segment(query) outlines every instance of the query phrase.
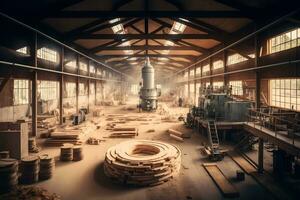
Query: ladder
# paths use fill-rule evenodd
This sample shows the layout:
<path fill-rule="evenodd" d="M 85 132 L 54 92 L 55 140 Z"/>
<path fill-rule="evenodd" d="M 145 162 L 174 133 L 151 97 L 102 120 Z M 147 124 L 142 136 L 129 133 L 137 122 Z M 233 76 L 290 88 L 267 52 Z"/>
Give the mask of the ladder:
<path fill-rule="evenodd" d="M 214 120 L 209 120 L 208 123 L 208 136 L 211 146 L 212 150 L 217 150 L 219 147 L 219 141 L 217 129 L 216 124 Z"/>

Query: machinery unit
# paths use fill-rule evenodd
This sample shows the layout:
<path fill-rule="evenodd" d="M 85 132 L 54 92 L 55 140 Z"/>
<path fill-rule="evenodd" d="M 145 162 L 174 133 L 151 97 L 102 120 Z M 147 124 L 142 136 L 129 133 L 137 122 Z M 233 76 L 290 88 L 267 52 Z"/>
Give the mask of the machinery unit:
<path fill-rule="evenodd" d="M 142 80 L 143 78 L 142 86 L 139 93 L 140 97 L 140 101 L 139 108 L 143 109 L 141 110 L 149 111 L 156 110 L 157 108 L 157 99 L 160 95 L 160 90 L 157 89 L 155 83 L 154 73 L 155 73 L 153 66 L 150 63 L 150 62 L 149 58 L 147 58 L 144 66 L 142 69 Z"/>
<path fill-rule="evenodd" d="M 245 121 L 246 117 L 245 113 L 247 113 L 247 109 L 251 107 L 251 103 L 247 101 L 241 101 L 235 100 L 231 94 L 231 87 L 223 87 L 215 90 L 210 86 L 206 88 L 200 88 L 200 95 L 198 100 L 199 104 L 197 109 L 202 111 L 203 115 L 201 117 L 204 119 L 213 119 L 217 121 L 234 121 L 236 122 L 241 121 Z"/>

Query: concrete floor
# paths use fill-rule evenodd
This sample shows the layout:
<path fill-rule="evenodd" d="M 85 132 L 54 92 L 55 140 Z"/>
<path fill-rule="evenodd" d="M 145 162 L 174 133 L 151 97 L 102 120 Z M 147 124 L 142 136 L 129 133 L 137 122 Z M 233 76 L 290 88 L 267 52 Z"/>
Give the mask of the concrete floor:
<path fill-rule="evenodd" d="M 84 156 L 83 161 L 66 163 L 58 161 L 58 157 L 60 152 L 59 148 L 49 147 L 43 148 L 41 154 L 46 153 L 56 157 L 56 167 L 54 175 L 52 179 L 35 184 L 46 188 L 50 192 L 59 194 L 64 200 L 81 200 L 85 199 L 94 200 L 104 199 L 115 200 L 123 199 L 130 200 L 160 200 L 165 199 L 169 200 L 198 199 L 196 200 L 205 199 L 211 200 L 216 199 L 223 199 L 222 195 L 213 181 L 201 165 L 208 160 L 202 156 L 199 150 L 201 143 L 205 142 L 205 138 L 191 130 L 186 129 L 186 131 L 192 131 L 192 139 L 187 139 L 182 143 L 176 141 L 169 137 L 165 130 L 172 128 L 184 130 L 185 128 L 182 122 L 174 123 L 165 123 L 157 124 L 157 122 L 151 122 L 147 125 L 143 125 L 139 122 L 133 122 L 139 129 L 139 135 L 135 139 L 151 139 L 164 141 L 178 146 L 182 152 L 182 167 L 180 173 L 177 177 L 166 183 L 158 186 L 140 188 L 116 185 L 106 178 L 103 172 L 102 165 L 106 150 L 113 145 L 129 139 L 109 139 L 97 146 L 83 144 Z M 246 175 L 246 179 L 243 183 L 234 181 L 235 174 L 236 170 L 240 169 L 230 158 L 226 157 L 223 161 L 218 162 L 219 167 L 228 178 L 231 179 L 234 185 L 240 193 L 240 199 L 271 199 L 271 195 L 251 177 Z M 116 106 L 112 107 L 105 107 L 104 111 L 106 114 L 113 113 L 124 113 L 141 116 L 153 115 L 157 120 L 161 117 L 157 114 L 139 113 L 136 111 L 128 111 L 124 110 L 124 106 Z M 101 137 L 107 134 L 104 126 L 101 129 L 89 134 L 92 136 Z M 187 109 L 175 108 L 171 110 L 178 113 L 186 113 Z M 150 128 L 154 128 L 156 132 L 150 133 L 146 132 Z M 102 123 L 106 124 L 104 116 Z"/>

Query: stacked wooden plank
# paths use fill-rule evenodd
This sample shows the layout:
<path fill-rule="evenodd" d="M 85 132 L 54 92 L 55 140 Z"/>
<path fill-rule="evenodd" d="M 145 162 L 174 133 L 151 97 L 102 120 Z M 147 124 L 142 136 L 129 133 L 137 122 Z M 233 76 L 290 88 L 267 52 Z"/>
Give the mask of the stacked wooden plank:
<path fill-rule="evenodd" d="M 105 174 L 113 180 L 119 183 L 124 184 L 128 184 L 140 186 L 145 186 L 156 185 L 161 184 L 169 180 L 178 174 L 180 169 L 181 163 L 181 153 L 179 149 L 175 146 L 165 143 L 156 141 L 144 140 L 131 140 L 119 144 L 108 149 L 105 159 L 104 166 L 104 170 Z"/>
<path fill-rule="evenodd" d="M 74 145 L 69 143 L 65 143 L 61 148 L 60 159 L 62 161 L 72 161 L 73 159 L 73 149 Z"/>
<path fill-rule="evenodd" d="M 39 156 L 40 160 L 40 167 L 39 176 L 39 180 L 46 180 L 51 178 L 52 177 L 55 165 L 54 158 L 46 154 Z"/>
<path fill-rule="evenodd" d="M 110 130 L 112 131 L 111 134 L 110 133 L 109 138 L 133 138 L 138 135 L 138 129 L 133 127 L 115 127 Z"/>
<path fill-rule="evenodd" d="M 77 130 L 59 130 L 51 133 L 50 138 L 49 138 L 45 141 L 45 145 L 50 146 L 60 146 L 64 144 L 65 143 L 70 143 L 75 145 L 79 145 L 83 143 L 82 142 L 80 139 L 80 135 L 81 131 Z"/>
<path fill-rule="evenodd" d="M 51 132 L 55 129 L 57 121 L 57 117 L 54 115 L 38 115 L 37 118 L 37 126 L 39 135 L 43 138 L 48 137 Z M 32 121 L 30 120 L 31 121 L 26 121 L 28 122 L 29 132 L 31 132 L 31 127 Z"/>
<path fill-rule="evenodd" d="M 73 161 L 79 161 L 83 159 L 83 157 L 82 146 L 74 146 L 73 149 Z"/>
<path fill-rule="evenodd" d="M 101 109 L 97 108 L 92 111 L 93 115 L 93 117 L 100 117 L 101 115 Z"/>
<path fill-rule="evenodd" d="M 8 192 L 16 188 L 16 187 L 18 183 L 18 161 L 14 159 L 1 159 L 0 162 L 0 194 Z"/>
<path fill-rule="evenodd" d="M 37 156 L 27 156 L 29 157 L 22 158 L 21 161 L 21 175 L 20 179 L 22 183 L 27 184 L 31 184 L 37 182 L 39 177 L 39 157 Z"/>
<path fill-rule="evenodd" d="M 181 132 L 173 129 L 168 129 L 168 132 L 170 136 L 171 137 L 176 140 L 182 142 L 184 141 L 184 138 L 189 138 L 191 137 L 190 134 Z"/>
<path fill-rule="evenodd" d="M 106 140 L 99 139 L 94 137 L 89 137 L 87 141 L 87 144 L 92 145 L 98 145 L 102 142 Z"/>
<path fill-rule="evenodd" d="M 9 155 L 9 151 L 0 151 L 0 159 L 5 159 L 11 157 Z"/>

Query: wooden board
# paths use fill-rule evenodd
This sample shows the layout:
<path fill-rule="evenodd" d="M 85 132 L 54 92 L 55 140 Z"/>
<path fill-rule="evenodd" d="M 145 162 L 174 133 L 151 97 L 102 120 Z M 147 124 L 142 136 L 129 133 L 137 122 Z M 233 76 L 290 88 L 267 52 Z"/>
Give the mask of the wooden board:
<path fill-rule="evenodd" d="M 232 198 L 239 197 L 239 193 L 236 189 L 229 181 L 222 172 L 216 164 L 212 164 L 204 163 L 203 166 L 215 183 L 225 198 L 226 197 Z"/>
<path fill-rule="evenodd" d="M 257 171 L 253 165 L 252 165 L 244 158 L 239 153 L 235 152 L 228 152 L 228 154 L 237 165 L 244 171 L 248 174 L 250 174 Z"/>

